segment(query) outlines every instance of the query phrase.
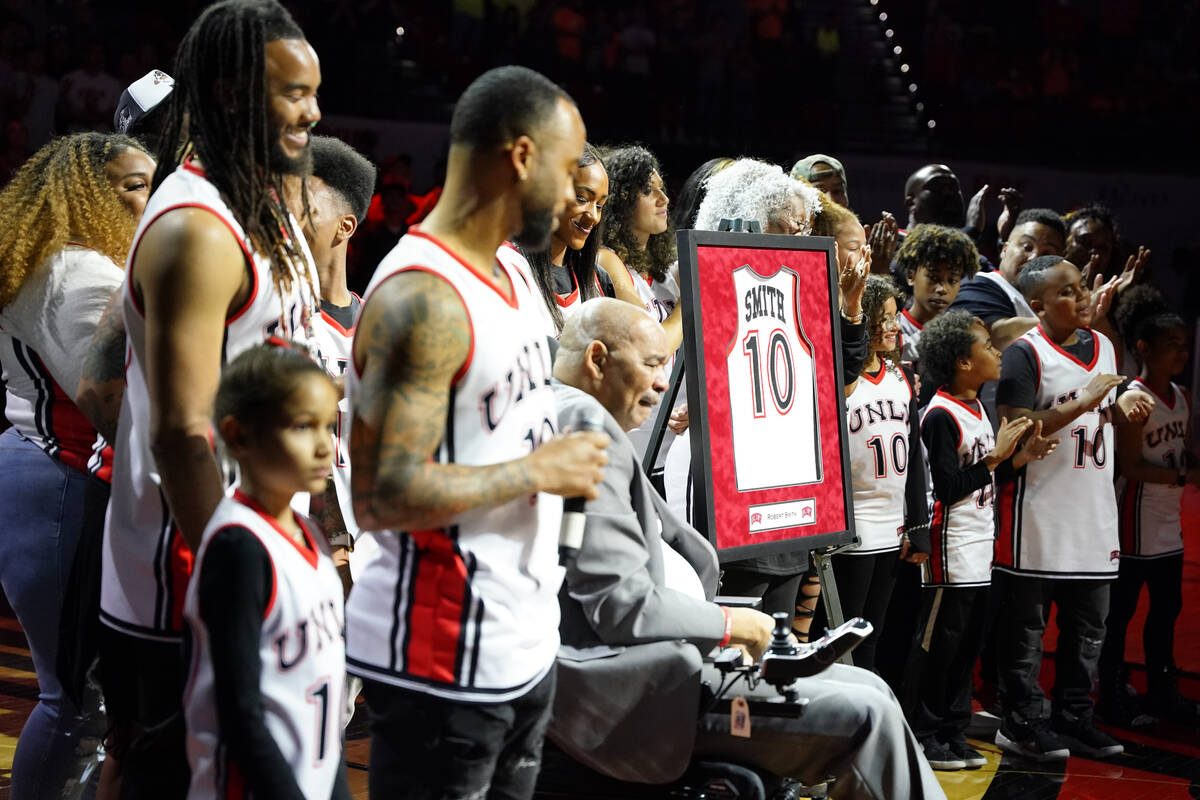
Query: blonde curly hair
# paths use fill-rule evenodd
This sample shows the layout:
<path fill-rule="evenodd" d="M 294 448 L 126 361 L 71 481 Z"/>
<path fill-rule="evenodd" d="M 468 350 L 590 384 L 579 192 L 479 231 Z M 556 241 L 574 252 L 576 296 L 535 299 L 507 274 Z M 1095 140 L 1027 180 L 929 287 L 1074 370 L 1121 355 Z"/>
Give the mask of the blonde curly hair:
<path fill-rule="evenodd" d="M 0 193 L 0 309 L 10 303 L 33 272 L 53 254 L 77 237 L 119 265 L 124 266 L 138 220 L 122 202 L 105 174 L 105 165 L 130 149 L 145 150 L 136 140 L 123 135 L 88 132 L 58 138 L 46 144 L 22 165 Z"/>

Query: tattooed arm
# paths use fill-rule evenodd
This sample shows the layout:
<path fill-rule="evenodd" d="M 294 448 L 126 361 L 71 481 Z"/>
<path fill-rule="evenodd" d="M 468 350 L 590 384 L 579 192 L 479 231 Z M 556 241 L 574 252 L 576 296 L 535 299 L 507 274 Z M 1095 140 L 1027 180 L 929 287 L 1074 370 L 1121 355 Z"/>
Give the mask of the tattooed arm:
<path fill-rule="evenodd" d="M 393 276 L 378 286 L 361 312 L 354 344 L 354 358 L 361 376 L 359 391 L 352 399 L 351 455 L 354 514 L 363 530 L 441 528 L 459 514 L 472 509 L 493 507 L 541 491 L 568 496 L 596 497 L 596 484 L 602 479 L 608 436 L 595 433 L 577 433 L 551 440 L 524 458 L 486 466 L 443 464 L 430 460 L 442 440 L 454 377 L 466 361 L 471 347 L 470 323 L 461 299 L 446 281 L 425 271 L 410 271 Z"/>
<path fill-rule="evenodd" d="M 124 366 L 125 344 L 125 332 L 121 309 L 122 295 L 119 289 L 113 295 L 101 316 L 85 356 L 75 396 L 75 403 L 83 415 L 108 442 L 115 442 L 118 417 L 125 386 Z"/>

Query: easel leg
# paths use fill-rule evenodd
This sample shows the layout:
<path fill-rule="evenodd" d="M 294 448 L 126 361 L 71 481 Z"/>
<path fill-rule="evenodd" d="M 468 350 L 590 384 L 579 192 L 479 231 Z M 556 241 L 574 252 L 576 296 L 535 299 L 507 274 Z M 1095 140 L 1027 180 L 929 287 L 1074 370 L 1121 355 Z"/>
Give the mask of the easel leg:
<path fill-rule="evenodd" d="M 821 583 L 821 595 L 831 630 L 845 621 L 843 616 L 835 578 L 829 553 L 814 551 L 812 555 Z M 840 662 L 849 665 L 853 665 L 853 661 L 850 653 L 845 653 L 839 658 Z M 819 632 L 811 632 L 810 639 L 815 635 L 820 635 Z"/>

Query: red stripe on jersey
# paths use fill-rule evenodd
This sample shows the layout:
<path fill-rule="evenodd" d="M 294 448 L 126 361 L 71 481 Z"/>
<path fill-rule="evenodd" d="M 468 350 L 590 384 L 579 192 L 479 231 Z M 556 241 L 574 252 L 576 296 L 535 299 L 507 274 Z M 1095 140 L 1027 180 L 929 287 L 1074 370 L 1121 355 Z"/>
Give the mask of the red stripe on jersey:
<path fill-rule="evenodd" d="M 557 302 L 560 307 L 567 308 L 574 304 L 579 299 L 580 289 L 574 271 L 567 267 L 567 271 L 571 278 L 573 287 L 573 291 L 564 296 L 555 293 L 555 297 Z"/>
<path fill-rule="evenodd" d="M 331 328 L 342 335 L 349 337 L 353 335 L 356 327 L 353 326 L 348 329 L 342 326 L 340 322 L 322 308 L 320 315 Z"/>
<path fill-rule="evenodd" d="M 994 559 L 994 563 L 1009 566 L 1015 566 L 1013 542 L 1015 537 L 1015 517 L 1014 510 L 1016 502 L 1017 486 L 1020 478 L 1015 479 L 999 485 L 996 509 L 999 516 L 998 531 Z"/>
<path fill-rule="evenodd" d="M 914 326 L 918 330 L 923 330 L 923 325 L 913 317 L 907 308 L 901 310 L 902 316 L 906 318 L 908 322 Z"/>
<path fill-rule="evenodd" d="M 299 515 L 289 510 L 307 544 L 307 548 L 296 542 L 293 536 L 282 528 L 278 521 L 273 517 L 252 497 L 237 489 L 234 493 L 234 499 L 256 513 L 276 531 L 280 536 L 297 550 L 310 566 L 316 569 L 318 564 L 318 551 L 312 533 L 304 523 Z"/>
<path fill-rule="evenodd" d="M 47 404 L 45 423 L 48 435 L 52 442 L 58 445 L 56 456 L 61 462 L 84 473 L 88 473 L 98 433 L 74 403 L 74 399 L 66 394 L 34 351 L 29 350 L 36 362 L 35 366 L 52 390 L 52 400 Z M 101 450 L 101 466 L 95 475 L 106 482 L 111 482 L 113 450 L 110 445 Z"/>
<path fill-rule="evenodd" d="M 409 630 L 404 657 L 407 673 L 445 683 L 455 683 L 458 645 L 463 632 L 464 607 L 468 594 L 466 565 L 448 536 L 440 530 L 410 532 L 418 551 L 413 578 L 412 600 L 408 615 Z"/>
<path fill-rule="evenodd" d="M 516 292 L 516 286 L 511 273 L 503 263 L 496 258 L 495 263 L 499 264 L 509 278 L 511 295 L 506 295 L 499 285 L 493 281 L 491 277 L 482 273 L 437 238 L 417 228 L 411 228 L 407 234 L 426 239 L 442 250 L 448 255 L 458 262 L 483 283 L 494 291 L 509 305 L 515 309 L 519 307 Z"/>
<path fill-rule="evenodd" d="M 197 208 L 207 211 L 219 220 L 235 238 L 246 259 L 252 282 L 250 296 L 242 307 L 226 320 L 225 325 L 232 323 L 249 309 L 257 295 L 259 289 L 257 272 L 252 253 L 246 243 L 236 232 L 229 221 L 210 206 L 202 203 L 189 202 L 172 205 L 158 212 L 143 229 L 143 233 L 134 244 L 126 263 L 127 283 L 131 298 L 137 311 L 144 316 L 145 311 L 134 290 L 133 268 L 138 249 L 151 225 L 168 212 L 183 208 Z"/>
<path fill-rule="evenodd" d="M 459 298 L 461 304 L 467 317 L 468 329 L 471 339 L 470 347 L 464 362 L 452 378 L 452 386 L 457 384 L 465 375 L 473 360 L 475 345 L 474 327 L 470 310 L 461 293 L 447 277 L 433 269 L 426 267 L 414 265 L 398 269 L 383 278 L 367 296 L 366 300 L 362 302 L 358 318 L 362 318 L 373 293 L 386 281 L 401 273 L 417 271 L 430 274 L 446 282 Z M 358 378 L 362 377 L 361 367 L 356 358 L 356 349 L 352 345 L 351 356 L 351 364 Z"/>
<path fill-rule="evenodd" d="M 936 393 L 940 397 L 959 406 L 977 419 L 981 420 L 983 416 L 982 406 L 978 399 L 973 400 L 974 406 L 970 405 L 948 393 L 943 389 L 939 388 Z M 961 429 L 960 432 L 960 440 L 959 444 L 961 445 Z"/>
<path fill-rule="evenodd" d="M 246 796 L 245 784 L 239 766 L 231 759 L 226 751 L 225 755 L 226 767 L 225 800 L 245 800 Z"/>
<path fill-rule="evenodd" d="M 195 555 L 173 523 L 170 533 L 169 576 L 172 586 L 171 630 L 183 630 L 183 610 L 188 584 L 195 564 Z"/>
<path fill-rule="evenodd" d="M 1120 501 L 1119 526 L 1119 534 L 1121 553 L 1126 554 L 1137 555 L 1137 533 L 1138 495 L 1141 483 L 1134 481 L 1127 481 L 1125 488 Z"/>
<path fill-rule="evenodd" d="M 940 501 L 935 501 L 930 525 L 931 529 L 931 554 L 928 560 L 930 567 L 932 583 L 943 583 L 946 578 L 945 560 L 946 556 L 946 550 L 944 541 L 946 530 L 946 516 L 944 504 Z"/>
<path fill-rule="evenodd" d="M 1101 348 L 1098 334 L 1090 328 L 1084 328 L 1093 335 L 1093 353 L 1090 362 L 1086 364 L 1052 340 L 1039 323 L 1038 330 L 1047 343 L 1060 354 L 1084 369 L 1089 371 L 1094 368 L 1098 360 Z"/>

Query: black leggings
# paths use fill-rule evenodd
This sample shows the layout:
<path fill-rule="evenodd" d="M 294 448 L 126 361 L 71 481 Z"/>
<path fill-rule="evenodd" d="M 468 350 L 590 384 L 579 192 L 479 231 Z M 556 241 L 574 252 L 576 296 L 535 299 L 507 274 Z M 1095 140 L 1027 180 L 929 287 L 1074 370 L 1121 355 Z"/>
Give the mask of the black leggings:
<path fill-rule="evenodd" d="M 882 634 L 896 576 L 897 566 L 900 562 L 896 550 L 876 554 L 862 555 L 843 553 L 831 557 L 843 617 L 847 619 L 858 616 L 864 618 L 874 626 L 874 633 L 861 643 L 852 653 L 855 666 L 876 670 L 877 644 Z M 828 624 L 823 601 L 818 607 L 812 630 L 813 639 L 821 633 Z"/>
<path fill-rule="evenodd" d="M 1154 675 L 1173 667 L 1174 628 L 1182 609 L 1182 596 L 1181 592 L 1183 553 L 1158 558 L 1140 559 L 1122 557 L 1118 577 L 1112 587 L 1109 613 L 1106 624 L 1106 637 L 1101 653 L 1101 670 L 1108 676 L 1114 676 L 1124 662 L 1127 628 L 1135 613 L 1142 584 L 1146 585 L 1149 596 L 1149 607 L 1143 630 L 1143 643 L 1148 674 Z"/>

